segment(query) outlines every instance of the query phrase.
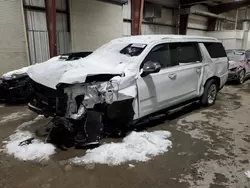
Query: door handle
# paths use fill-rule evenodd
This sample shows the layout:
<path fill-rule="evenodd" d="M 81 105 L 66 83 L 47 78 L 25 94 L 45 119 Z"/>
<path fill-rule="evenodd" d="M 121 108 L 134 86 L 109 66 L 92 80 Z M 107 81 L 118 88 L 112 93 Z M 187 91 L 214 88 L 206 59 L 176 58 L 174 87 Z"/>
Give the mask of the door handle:
<path fill-rule="evenodd" d="M 176 73 L 171 73 L 173 74 L 169 74 L 168 77 L 173 80 L 175 80 L 177 76 Z"/>

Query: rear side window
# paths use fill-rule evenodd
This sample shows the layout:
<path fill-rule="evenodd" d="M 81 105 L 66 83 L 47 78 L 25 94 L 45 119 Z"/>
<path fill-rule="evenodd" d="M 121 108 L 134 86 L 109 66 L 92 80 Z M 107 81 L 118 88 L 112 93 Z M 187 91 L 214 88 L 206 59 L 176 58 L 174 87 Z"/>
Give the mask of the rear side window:
<path fill-rule="evenodd" d="M 222 44 L 223 43 L 204 43 L 205 46 L 211 58 L 214 58 L 227 57 L 225 50 Z"/>
<path fill-rule="evenodd" d="M 170 43 L 170 48 L 171 60 L 173 64 L 187 63 L 200 62 L 202 61 L 201 55 L 199 50 L 198 45 L 197 43 L 189 42 L 187 43 Z"/>

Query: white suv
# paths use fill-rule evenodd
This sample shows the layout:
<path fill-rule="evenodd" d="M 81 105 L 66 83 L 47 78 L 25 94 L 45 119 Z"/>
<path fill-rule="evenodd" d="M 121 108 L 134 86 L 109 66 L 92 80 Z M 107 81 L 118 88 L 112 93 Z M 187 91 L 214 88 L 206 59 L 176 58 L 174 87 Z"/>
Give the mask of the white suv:
<path fill-rule="evenodd" d="M 81 122 L 82 127 L 81 136 L 75 139 L 80 142 L 82 137 L 85 143 L 94 143 L 98 142 L 103 127 L 108 130 L 107 127 L 117 131 L 126 128 L 134 121 L 161 110 L 175 108 L 190 102 L 200 100 L 201 104 L 206 105 L 212 105 L 216 99 L 217 93 L 226 83 L 228 74 L 228 61 L 226 53 L 221 42 L 214 38 L 195 36 L 165 35 L 143 35 L 116 39 L 104 45 L 85 58 L 74 61 L 74 63 L 69 62 L 61 62 L 57 57 L 47 62 L 33 66 L 28 70 L 28 74 L 34 82 L 36 93 L 36 97 L 29 105 L 30 109 L 44 115 L 51 116 L 59 116 L 71 122 Z M 98 135 L 91 138 L 91 135 Z"/>

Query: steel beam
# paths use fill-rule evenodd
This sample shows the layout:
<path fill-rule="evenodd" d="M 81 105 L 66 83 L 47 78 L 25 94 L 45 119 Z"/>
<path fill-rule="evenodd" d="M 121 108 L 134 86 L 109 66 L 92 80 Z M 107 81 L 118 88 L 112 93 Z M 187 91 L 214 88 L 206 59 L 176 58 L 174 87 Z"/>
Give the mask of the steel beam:
<path fill-rule="evenodd" d="M 186 14 L 184 15 L 180 15 L 179 30 L 179 34 L 182 35 L 186 35 L 187 33 L 188 20 L 189 16 L 190 15 Z"/>
<path fill-rule="evenodd" d="M 48 33 L 49 43 L 50 57 L 53 57 L 57 55 L 57 46 L 56 29 L 56 4 L 55 0 L 45 0 L 45 2 L 46 17 Z"/>
<path fill-rule="evenodd" d="M 233 10 L 250 5 L 250 0 L 242 0 L 240 1 L 236 1 L 228 3 L 223 3 L 209 8 L 210 12 L 217 14 L 219 14 Z"/>
<path fill-rule="evenodd" d="M 189 6 L 201 3 L 206 2 L 206 0 L 180 0 L 180 6 Z"/>
<path fill-rule="evenodd" d="M 131 3 L 132 3 L 131 6 L 131 14 L 132 18 L 131 31 L 131 35 L 140 35 L 141 33 L 141 29 L 143 13 L 144 1 L 145 0 L 132 0 Z"/>

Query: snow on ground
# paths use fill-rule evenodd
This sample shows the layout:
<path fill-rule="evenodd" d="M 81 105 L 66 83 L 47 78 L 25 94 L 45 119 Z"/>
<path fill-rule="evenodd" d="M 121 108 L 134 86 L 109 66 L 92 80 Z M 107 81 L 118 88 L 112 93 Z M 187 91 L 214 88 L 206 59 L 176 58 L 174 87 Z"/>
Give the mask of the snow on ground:
<path fill-rule="evenodd" d="M 27 161 L 37 161 L 48 160 L 50 156 L 54 154 L 56 148 L 51 144 L 45 143 L 37 139 L 34 139 L 31 144 L 27 145 L 19 146 L 20 142 L 21 142 L 28 139 L 33 137 L 34 135 L 28 131 L 24 131 L 16 130 L 16 132 L 10 136 L 8 141 L 5 141 L 5 145 L 3 151 L 3 152 L 13 156 L 18 159 L 20 160 Z"/>
<path fill-rule="evenodd" d="M 153 157 L 168 151 L 168 148 L 172 146 L 172 142 L 168 139 L 171 135 L 171 133 L 167 131 L 155 131 L 153 132 L 133 132 L 123 139 L 122 143 L 109 143 L 102 145 L 99 147 L 91 150 L 87 150 L 85 156 L 81 157 L 76 157 L 70 160 L 71 163 L 78 165 L 86 164 L 91 163 L 96 163 L 112 165 L 119 165 L 126 162 L 133 161 L 144 162 L 149 160 Z"/>
<path fill-rule="evenodd" d="M 13 134 L 9 137 L 8 141 L 4 141 L 4 146 L 2 150 L 2 152 L 7 153 L 5 154 L 11 155 L 20 160 L 27 161 L 38 161 L 48 160 L 55 152 L 56 147 L 51 144 L 47 143 L 45 143 L 39 139 L 35 139 L 30 143 L 31 144 L 19 146 L 20 142 L 21 142 L 34 137 L 34 136 L 31 132 L 27 131 L 23 131 L 22 129 L 26 128 L 31 125 L 36 123 L 40 120 L 44 118 L 44 116 L 39 115 L 34 119 L 30 121 L 25 122 L 18 126 L 17 129 L 14 134 Z"/>
<path fill-rule="evenodd" d="M 130 167 L 128 168 L 134 168 L 136 166 L 132 164 L 127 165 Z"/>
<path fill-rule="evenodd" d="M 245 174 L 249 179 L 250 177 L 250 171 L 249 170 L 245 172 Z"/>
<path fill-rule="evenodd" d="M 27 116 L 30 114 L 27 112 L 14 112 L 16 113 L 12 113 L 6 116 L 3 116 L 0 121 L 0 123 L 5 123 L 9 121 L 14 121 L 19 119 L 25 116 Z"/>

